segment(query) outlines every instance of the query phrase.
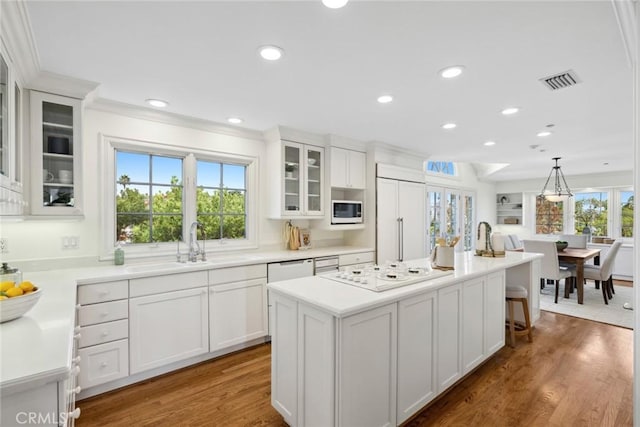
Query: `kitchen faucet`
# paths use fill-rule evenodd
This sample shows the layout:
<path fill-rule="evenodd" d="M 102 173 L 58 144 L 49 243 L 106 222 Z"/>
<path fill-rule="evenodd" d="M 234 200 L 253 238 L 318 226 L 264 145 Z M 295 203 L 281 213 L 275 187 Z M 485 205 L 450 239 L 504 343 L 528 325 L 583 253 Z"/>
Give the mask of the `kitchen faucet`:
<path fill-rule="evenodd" d="M 195 221 L 190 225 L 189 242 L 189 253 L 188 258 L 190 262 L 197 262 L 197 258 L 200 253 L 202 261 L 206 261 L 206 254 L 204 249 L 205 245 L 206 236 L 205 232 L 204 227 L 200 222 Z M 201 227 L 203 234 L 203 244 L 201 249 L 199 244 L 197 240 L 197 234 L 196 236 L 197 227 Z"/>

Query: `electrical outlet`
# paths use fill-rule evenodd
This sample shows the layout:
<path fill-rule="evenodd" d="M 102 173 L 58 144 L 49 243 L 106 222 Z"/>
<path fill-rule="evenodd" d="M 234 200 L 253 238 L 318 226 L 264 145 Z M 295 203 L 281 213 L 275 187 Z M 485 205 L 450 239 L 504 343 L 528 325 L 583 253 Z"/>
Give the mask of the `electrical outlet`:
<path fill-rule="evenodd" d="M 63 236 L 61 239 L 62 244 L 61 246 L 63 250 L 72 249 L 79 249 L 79 236 Z"/>
<path fill-rule="evenodd" d="M 8 249 L 8 239 L 6 238 L 0 238 L 0 253 L 5 254 L 9 252 Z"/>

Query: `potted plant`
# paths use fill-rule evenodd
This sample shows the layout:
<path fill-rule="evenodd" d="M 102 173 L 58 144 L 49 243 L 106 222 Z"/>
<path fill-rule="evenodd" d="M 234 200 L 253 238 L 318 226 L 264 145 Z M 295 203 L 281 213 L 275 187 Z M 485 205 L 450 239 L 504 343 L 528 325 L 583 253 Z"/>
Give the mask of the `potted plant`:
<path fill-rule="evenodd" d="M 294 172 L 296 168 L 295 164 L 289 163 L 285 163 L 285 169 L 286 177 L 289 178 L 293 178 L 293 172 Z"/>

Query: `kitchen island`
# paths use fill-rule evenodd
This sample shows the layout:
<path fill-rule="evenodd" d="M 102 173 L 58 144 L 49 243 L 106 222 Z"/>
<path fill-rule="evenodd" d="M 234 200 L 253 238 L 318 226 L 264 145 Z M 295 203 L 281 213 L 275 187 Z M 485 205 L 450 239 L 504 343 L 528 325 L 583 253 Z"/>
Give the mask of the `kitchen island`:
<path fill-rule="evenodd" d="M 451 274 L 380 292 L 363 289 L 320 276 L 268 284 L 272 309 L 272 404 L 288 424 L 294 426 L 395 426 L 406 421 L 437 396 L 452 386 L 505 345 L 505 284 L 516 284 L 528 288 L 532 323 L 539 317 L 538 284 L 541 254 L 509 253 L 503 258 L 474 257 L 471 252 L 456 255 L 455 269 Z M 408 266 L 424 268 L 429 260 L 424 259 L 406 262 Z"/>

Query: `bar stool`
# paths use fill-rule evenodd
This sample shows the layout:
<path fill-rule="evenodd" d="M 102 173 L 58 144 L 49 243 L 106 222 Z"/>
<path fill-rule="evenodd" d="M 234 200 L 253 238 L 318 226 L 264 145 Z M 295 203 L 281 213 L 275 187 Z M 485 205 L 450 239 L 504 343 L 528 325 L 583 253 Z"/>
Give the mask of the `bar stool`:
<path fill-rule="evenodd" d="M 508 324 L 510 335 L 509 345 L 513 348 L 515 348 L 515 337 L 527 335 L 529 342 L 532 342 L 532 333 L 527 299 L 528 293 L 524 287 L 516 285 L 506 285 L 506 300 L 508 304 L 509 314 L 509 319 Z M 523 309 L 525 321 L 524 325 L 515 321 L 514 308 L 514 302 L 521 302 Z"/>

